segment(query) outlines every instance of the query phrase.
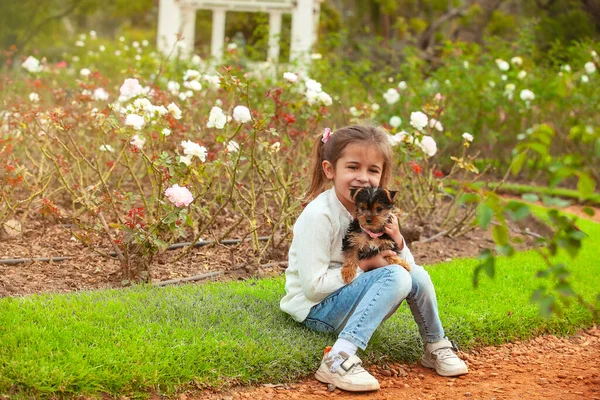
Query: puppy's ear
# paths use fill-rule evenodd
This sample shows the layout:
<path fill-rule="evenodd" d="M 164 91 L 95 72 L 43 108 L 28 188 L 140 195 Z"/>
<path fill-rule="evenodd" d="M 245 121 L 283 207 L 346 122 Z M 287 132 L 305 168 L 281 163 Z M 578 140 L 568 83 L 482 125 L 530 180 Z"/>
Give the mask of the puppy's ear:
<path fill-rule="evenodd" d="M 364 188 L 351 188 L 350 191 L 350 195 L 353 201 L 355 202 L 357 194 Z"/>
<path fill-rule="evenodd" d="M 398 192 L 399 191 L 392 190 L 388 190 L 388 196 L 390 200 L 391 203 L 394 203 L 395 201 L 396 196 Z"/>

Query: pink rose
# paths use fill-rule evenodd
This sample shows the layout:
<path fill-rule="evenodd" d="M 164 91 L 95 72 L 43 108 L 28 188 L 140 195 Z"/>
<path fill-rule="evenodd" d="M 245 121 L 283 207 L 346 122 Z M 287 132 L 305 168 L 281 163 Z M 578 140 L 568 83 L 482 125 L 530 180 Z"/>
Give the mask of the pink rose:
<path fill-rule="evenodd" d="M 173 186 L 165 190 L 165 195 L 174 205 L 178 207 L 183 207 L 181 206 L 187 207 L 193 200 L 193 196 L 191 192 L 185 187 L 181 187 L 177 184 L 174 184 Z"/>

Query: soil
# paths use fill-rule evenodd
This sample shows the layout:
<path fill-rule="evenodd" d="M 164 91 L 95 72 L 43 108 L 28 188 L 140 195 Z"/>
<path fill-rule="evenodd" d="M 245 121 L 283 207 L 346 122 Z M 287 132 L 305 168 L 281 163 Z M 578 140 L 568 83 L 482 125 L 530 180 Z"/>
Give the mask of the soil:
<path fill-rule="evenodd" d="M 527 342 L 509 343 L 501 346 L 487 347 L 468 353 L 459 353 L 469 367 L 469 374 L 456 378 L 445 378 L 418 364 L 404 365 L 394 364 L 384 368 L 376 367 L 369 368 L 381 383 L 381 389 L 376 392 L 359 394 L 340 391 L 328 392 L 325 385 L 311 378 L 298 383 L 234 388 L 228 391 L 181 394 L 178 399 L 185 400 L 210 399 L 214 400 L 247 399 L 259 400 L 274 399 L 321 399 L 326 398 L 390 400 L 449 399 L 484 399 L 509 400 L 516 399 L 537 400 L 541 399 L 582 400 L 600 400 L 600 328 L 594 327 L 569 338 L 560 338 L 553 336 L 543 336 Z"/>
<path fill-rule="evenodd" d="M 459 378 L 444 378 L 418 365 L 390 365 L 385 368 L 373 367 L 372 371 L 382 383 L 382 389 L 375 393 L 359 395 L 340 392 L 328 393 L 325 386 L 310 378 L 298 383 L 255 387 L 239 387 L 220 392 L 207 391 L 180 395 L 179 400 L 251 398 L 258 400 L 275 398 L 312 399 L 336 396 L 352 399 L 362 398 L 387 399 L 453 399 L 457 398 L 514 399 L 600 399 L 600 330 L 596 327 L 570 338 L 540 337 L 532 341 L 479 349 L 470 353 L 460 353 L 470 367 L 470 374 Z M 29 262 L 10 265 L 0 263 L 0 297 L 24 295 L 47 292 L 67 292 L 122 287 L 122 277 L 118 260 L 102 256 L 75 240 L 69 229 L 40 220 L 30 222 L 15 236 L 0 233 L 0 259 L 68 256 L 73 258 L 58 262 Z M 169 251 L 155 258 L 151 268 L 153 283 L 217 271 L 221 274 L 209 280 L 231 280 L 280 275 L 284 271 L 287 252 L 285 245 L 270 251 L 260 264 L 256 262 L 251 249 L 246 241 L 234 246 L 219 245 L 195 248 L 181 260 L 175 260 L 182 250 Z M 405 227 L 405 236 L 413 240 L 409 245 L 418 263 L 426 265 L 458 258 L 475 256 L 484 248 L 494 247 L 490 233 L 475 229 L 458 238 L 436 237 L 437 232 L 428 227 Z M 536 220 L 529 218 L 518 226 L 511 227 L 514 233 L 525 229 L 543 235 L 548 233 Z M 522 248 L 533 245 L 534 237 L 525 234 Z M 568 211 L 584 218 L 590 218 L 574 205 Z M 600 209 L 592 219 L 600 223 Z"/>

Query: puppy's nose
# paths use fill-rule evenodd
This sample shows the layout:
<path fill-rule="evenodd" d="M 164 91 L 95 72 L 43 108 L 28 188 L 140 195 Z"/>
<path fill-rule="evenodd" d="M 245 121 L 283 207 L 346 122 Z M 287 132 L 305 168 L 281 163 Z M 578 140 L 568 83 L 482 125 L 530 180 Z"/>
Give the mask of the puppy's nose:
<path fill-rule="evenodd" d="M 372 219 L 370 218 L 366 218 L 366 222 L 369 223 L 373 222 L 372 221 Z"/>

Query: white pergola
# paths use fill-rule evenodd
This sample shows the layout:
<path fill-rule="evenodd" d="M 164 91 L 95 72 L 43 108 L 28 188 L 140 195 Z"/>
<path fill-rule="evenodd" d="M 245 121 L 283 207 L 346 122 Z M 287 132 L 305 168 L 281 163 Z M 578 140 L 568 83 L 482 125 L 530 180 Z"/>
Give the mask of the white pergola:
<path fill-rule="evenodd" d="M 181 34 L 180 52 L 189 56 L 193 53 L 195 40 L 195 28 L 196 10 L 212 10 L 212 24 L 211 55 L 218 59 L 222 56 L 224 49 L 226 11 L 245 12 L 265 12 L 269 14 L 269 42 L 268 59 L 276 62 L 279 57 L 279 37 L 281 32 L 282 18 L 282 13 L 292 13 L 290 60 L 307 61 L 309 53 L 317 38 L 317 31 L 321 0 L 160 0 L 157 42 L 158 49 L 164 54 L 170 54 L 177 42 L 178 35 Z"/>

